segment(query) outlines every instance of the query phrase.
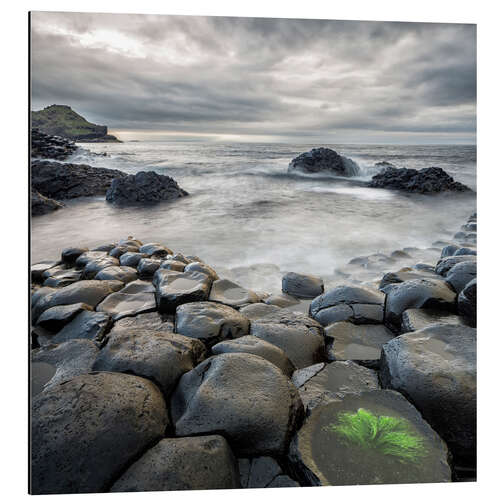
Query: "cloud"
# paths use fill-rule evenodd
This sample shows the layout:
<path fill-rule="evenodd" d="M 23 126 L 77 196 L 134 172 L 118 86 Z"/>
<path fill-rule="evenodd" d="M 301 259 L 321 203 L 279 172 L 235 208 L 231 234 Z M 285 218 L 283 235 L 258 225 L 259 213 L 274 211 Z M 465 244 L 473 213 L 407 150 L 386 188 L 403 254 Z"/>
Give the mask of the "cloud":
<path fill-rule="evenodd" d="M 326 143 L 330 139 L 362 142 L 375 136 L 399 142 L 421 136 L 433 141 L 475 141 L 476 61 L 476 31 L 474 25 L 275 19 L 34 12 L 32 16 L 32 100 L 34 110 L 53 103 L 68 104 L 92 121 L 106 124 L 113 130 L 137 130 L 174 133 L 267 136 L 282 140 L 304 138 Z"/>

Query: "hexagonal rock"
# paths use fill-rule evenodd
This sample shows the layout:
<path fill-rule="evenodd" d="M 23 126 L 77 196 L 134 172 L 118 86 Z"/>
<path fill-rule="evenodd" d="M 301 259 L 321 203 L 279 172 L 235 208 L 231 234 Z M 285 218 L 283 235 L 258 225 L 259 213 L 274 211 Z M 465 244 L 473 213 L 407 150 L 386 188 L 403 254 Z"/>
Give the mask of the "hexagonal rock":
<path fill-rule="evenodd" d="M 237 462 L 225 438 L 217 435 L 163 439 L 130 466 L 111 488 L 111 492 L 171 491 L 180 490 L 201 490 L 235 488 L 240 488 Z"/>
<path fill-rule="evenodd" d="M 406 309 L 423 308 L 438 309 L 453 312 L 456 310 L 455 302 L 456 300 L 456 294 L 447 283 L 438 280 L 423 278 L 419 279 L 406 281 L 391 288 L 387 293 L 385 308 L 385 324 L 392 330 L 396 332 L 400 331 L 401 325 L 402 314 Z"/>
<path fill-rule="evenodd" d="M 292 441 L 290 447 L 289 458 L 296 475 L 302 479 L 302 484 L 315 486 L 338 485 L 359 485 L 405 483 L 447 482 L 451 481 L 451 472 L 447 460 L 448 451 L 446 445 L 415 408 L 398 392 L 387 390 L 376 390 L 354 395 L 346 395 L 343 399 L 315 409 Z M 398 440 L 391 446 L 391 434 Z"/>
<path fill-rule="evenodd" d="M 232 353 L 237 352 L 254 354 L 263 358 L 277 366 L 284 374 L 290 377 L 295 369 L 295 368 L 282 349 L 264 340 L 257 338 L 252 335 L 247 335 L 233 340 L 228 340 L 220 342 L 213 346 L 211 350 L 213 354 L 217 355 L 225 353 Z"/>
<path fill-rule="evenodd" d="M 55 371 L 52 377 L 44 383 L 44 390 L 50 387 L 67 381 L 77 376 L 88 373 L 92 370 L 92 366 L 99 353 L 99 349 L 95 343 L 89 340 L 80 339 L 76 339 L 58 344 L 52 344 L 36 349 L 31 353 L 32 372 L 32 384 L 37 384 L 36 373 L 32 367 L 38 363 L 46 363 L 52 365 Z"/>
<path fill-rule="evenodd" d="M 405 333 L 412 332 L 436 324 L 440 324 L 463 325 L 464 323 L 459 315 L 453 314 L 448 311 L 436 309 L 408 309 L 402 313 L 401 330 Z"/>
<path fill-rule="evenodd" d="M 57 332 L 66 324 L 70 322 L 76 315 L 85 310 L 89 310 L 93 309 L 89 305 L 82 303 L 75 303 L 77 304 L 61 305 L 55 306 L 45 310 L 38 319 L 36 324 L 41 327 L 51 332 Z"/>
<path fill-rule="evenodd" d="M 127 316 L 134 316 L 142 313 L 154 311 L 157 309 L 154 290 L 155 290 L 151 283 L 140 280 L 129 282 L 123 289 L 115 293 L 109 295 L 97 306 L 96 310 L 110 315 L 114 321 L 116 321 Z"/>
<path fill-rule="evenodd" d="M 314 299 L 310 306 L 310 313 L 312 317 L 325 326 L 338 321 L 344 321 L 348 320 L 354 323 L 359 324 L 381 323 L 383 320 L 383 307 L 385 297 L 383 293 L 363 287 L 345 286 L 339 286 L 328 291 Z"/>
<path fill-rule="evenodd" d="M 100 259 L 100 258 L 104 258 L 108 256 L 107 251 L 88 251 L 83 253 L 76 259 L 75 264 L 76 268 L 81 269 L 85 267 L 89 262 Z"/>
<path fill-rule="evenodd" d="M 139 247 L 138 251 L 151 257 L 163 258 L 174 253 L 168 248 L 158 243 L 148 243 L 150 244 L 145 244 Z"/>
<path fill-rule="evenodd" d="M 51 342 L 54 343 L 59 343 L 74 339 L 85 339 L 99 342 L 103 339 L 111 325 L 111 319 L 109 315 L 105 313 L 85 310 L 81 312 L 70 322 L 63 327 L 57 334 L 52 337 Z"/>
<path fill-rule="evenodd" d="M 76 282 L 80 280 L 83 272 L 73 269 L 62 269 L 64 270 L 59 270 L 48 277 L 44 281 L 42 286 L 47 286 L 56 288 L 60 288 Z"/>
<path fill-rule="evenodd" d="M 464 289 L 469 282 L 476 278 L 477 270 L 476 261 L 467 261 L 455 264 L 448 272 L 446 276 L 446 281 L 455 291 L 458 294 Z"/>
<path fill-rule="evenodd" d="M 470 326 L 475 327 L 477 320 L 477 279 L 474 279 L 469 282 L 461 292 L 458 297 L 457 304 L 458 312 L 463 318 L 466 323 Z"/>
<path fill-rule="evenodd" d="M 250 459 L 246 458 L 240 459 L 238 461 L 240 476 L 241 488 L 247 488 L 285 487 L 298 486 L 300 485 L 294 481 L 285 474 L 276 460 L 272 457 L 264 456 Z"/>
<path fill-rule="evenodd" d="M 127 252 L 122 254 L 119 258 L 120 265 L 130 267 L 137 268 L 139 263 L 142 259 L 146 257 L 145 254 L 143 254 L 136 252 L 129 251 Z"/>
<path fill-rule="evenodd" d="M 90 250 L 86 247 L 69 247 L 71 248 L 66 248 L 62 251 L 61 256 L 61 260 L 65 263 L 70 265 L 74 264 L 78 257 L 84 253 Z"/>
<path fill-rule="evenodd" d="M 271 343 L 282 349 L 296 368 L 301 368 L 326 360 L 326 355 L 323 329 L 321 325 L 304 314 L 284 310 L 269 314 L 259 319 L 251 321 L 250 334 Z"/>
<path fill-rule="evenodd" d="M 164 320 L 160 314 L 156 312 L 152 312 L 150 313 L 143 313 L 133 317 L 126 317 L 117 321 L 114 323 L 113 330 L 122 329 L 134 329 L 146 332 L 174 333 L 174 322 L 169 320 Z"/>
<path fill-rule="evenodd" d="M 192 370 L 182 376 L 171 398 L 171 413 L 177 436 L 221 432 L 226 436 L 233 450 L 240 455 L 282 454 L 287 450 L 290 437 L 302 419 L 303 407 L 296 389 L 278 367 L 258 356 L 241 353 L 228 353 L 209 358 Z"/>
<path fill-rule="evenodd" d="M 308 413 L 317 406 L 322 406 L 342 399 L 348 394 L 359 394 L 364 391 L 375 390 L 380 389 L 377 373 L 373 370 L 364 367 L 351 361 L 337 361 L 326 365 L 298 387 L 300 396 L 305 408 Z"/>
<path fill-rule="evenodd" d="M 183 262 L 172 259 L 168 259 L 164 261 L 163 261 L 161 265 L 160 266 L 161 269 L 167 269 L 176 271 L 181 272 L 183 272 L 186 266 L 187 265 Z"/>
<path fill-rule="evenodd" d="M 461 262 L 472 261 L 476 261 L 478 256 L 472 255 L 463 255 L 455 256 L 455 255 L 440 259 L 436 265 L 435 269 L 436 273 L 437 273 L 443 276 L 446 276 L 449 270 L 455 265 Z"/>
<path fill-rule="evenodd" d="M 119 260 L 113 257 L 109 256 L 104 257 L 88 261 L 83 269 L 82 274 L 82 279 L 95 279 L 95 276 L 102 270 L 109 267 L 114 266 L 119 266 Z"/>
<path fill-rule="evenodd" d="M 434 272 L 424 271 L 416 271 L 412 269 L 406 270 L 386 273 L 382 278 L 379 284 L 378 288 L 382 291 L 386 292 L 385 288 L 389 285 L 393 284 L 397 284 L 414 279 L 427 278 L 442 280 L 444 279 L 443 277 Z"/>
<path fill-rule="evenodd" d="M 184 270 L 186 272 L 190 272 L 194 271 L 203 273 L 210 277 L 214 281 L 218 280 L 219 278 L 215 270 L 206 264 L 200 262 L 194 261 L 196 262 L 191 262 L 187 264 Z"/>
<path fill-rule="evenodd" d="M 248 319 L 240 313 L 231 307 L 216 303 L 207 301 L 192 302 L 181 305 L 176 309 L 176 314 L 175 329 L 176 333 L 204 341 L 208 345 L 212 345 L 216 342 L 226 339 L 234 339 L 244 335 L 248 335 L 250 323 Z"/>
<path fill-rule="evenodd" d="M 383 386 L 395 389 L 407 395 L 426 419 L 447 443 L 456 460 L 474 463 L 476 448 L 476 330 L 465 326 L 441 325 L 434 325 L 418 331 L 402 335 L 387 343 L 383 348 L 383 354 L 381 359 L 380 376 Z"/>
<path fill-rule="evenodd" d="M 93 366 L 93 371 L 105 371 L 129 373 L 152 380 L 160 387 L 164 395 L 168 397 L 181 375 L 196 366 L 205 356 L 205 348 L 200 341 L 177 335 L 162 332 L 120 327 L 112 329 L 108 336 L 108 341 L 99 354 Z"/>
<path fill-rule="evenodd" d="M 168 423 L 168 417 L 164 399 L 160 392 L 152 382 L 135 376 L 115 373 L 93 373 L 79 376 L 42 392 L 32 400 L 31 437 L 31 494 L 40 494 L 105 492 L 111 487 L 112 482 L 130 461 L 146 451 L 152 444 L 163 436 Z"/>
<path fill-rule="evenodd" d="M 139 260 L 137 266 L 137 270 L 141 278 L 151 278 L 159 268 L 161 264 L 160 260 L 148 258 L 143 258 Z"/>
<path fill-rule="evenodd" d="M 383 325 L 355 325 L 349 322 L 342 321 L 334 323 L 325 328 L 325 336 L 330 360 L 377 360 L 380 358 L 382 345 L 393 338 L 395 336 Z"/>
<path fill-rule="evenodd" d="M 226 279 L 221 279 L 213 282 L 209 298 L 209 300 L 222 303 L 234 307 L 240 307 L 252 303 L 260 302 L 260 300 L 256 293 L 250 290 L 245 289 L 238 284 Z"/>
<path fill-rule="evenodd" d="M 254 320 L 259 319 L 271 313 L 279 311 L 281 308 L 277 306 L 260 303 L 253 303 L 255 304 L 250 304 L 239 309 L 238 311 L 250 320 Z"/>
<path fill-rule="evenodd" d="M 179 273 L 166 270 L 169 274 L 161 274 L 156 284 L 156 300 L 159 312 L 174 312 L 177 306 L 190 302 L 207 300 L 212 282 L 208 276 L 202 273 L 195 272 Z"/>
<path fill-rule="evenodd" d="M 125 266 L 110 266 L 98 272 L 95 277 L 96 280 L 117 280 L 126 283 L 133 281 L 138 279 L 138 273 L 134 268 Z"/>
<path fill-rule="evenodd" d="M 43 261 L 38 263 L 31 265 L 31 280 L 34 282 L 39 283 L 43 282 L 43 273 L 48 270 L 56 266 L 60 263 L 56 261 Z"/>
<path fill-rule="evenodd" d="M 115 246 L 109 251 L 109 255 L 111 256 L 119 259 L 123 254 L 128 253 L 139 253 L 138 251 L 138 247 L 130 245 L 117 245 L 119 246 Z"/>
<path fill-rule="evenodd" d="M 282 279 L 282 291 L 292 296 L 299 298 L 313 298 L 324 293 L 324 284 L 322 279 L 314 276 L 295 273 L 293 272 L 287 272 Z"/>

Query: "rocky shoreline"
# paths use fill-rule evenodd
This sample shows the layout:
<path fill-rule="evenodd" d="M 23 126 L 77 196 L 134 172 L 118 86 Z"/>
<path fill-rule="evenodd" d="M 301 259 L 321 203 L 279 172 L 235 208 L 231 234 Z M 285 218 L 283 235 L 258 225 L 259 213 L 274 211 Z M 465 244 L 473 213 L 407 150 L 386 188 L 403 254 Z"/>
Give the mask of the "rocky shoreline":
<path fill-rule="evenodd" d="M 476 440 L 476 246 L 477 217 L 473 214 L 451 241 L 441 241 L 441 254 L 436 263 L 417 263 L 398 269 L 398 257 L 411 258 L 412 249 L 394 251 L 393 256 L 359 257 L 350 265 L 370 266 L 377 259 L 395 263 L 394 271 L 380 276 L 376 285 L 349 283 L 326 290 L 320 278 L 290 272 L 283 276 L 282 295 L 258 294 L 218 275 L 216 270 L 196 256 L 184 256 L 159 243 L 144 243 L 132 237 L 93 248 L 66 248 L 59 258 L 32 265 L 31 335 L 32 419 L 32 493 L 55 493 L 273 487 L 475 480 Z M 308 313 L 296 312 L 297 304 L 310 304 Z"/>

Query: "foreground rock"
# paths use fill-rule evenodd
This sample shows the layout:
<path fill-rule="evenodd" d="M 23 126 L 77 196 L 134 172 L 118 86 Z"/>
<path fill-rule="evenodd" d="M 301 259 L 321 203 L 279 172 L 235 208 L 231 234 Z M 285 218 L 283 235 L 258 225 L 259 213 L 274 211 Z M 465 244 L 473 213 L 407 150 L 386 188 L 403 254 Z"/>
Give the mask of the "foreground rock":
<path fill-rule="evenodd" d="M 401 328 L 402 332 L 406 333 L 416 331 L 429 326 L 437 324 L 464 325 L 464 321 L 457 315 L 445 310 L 435 309 L 409 309 L 404 311 L 402 315 Z"/>
<path fill-rule="evenodd" d="M 354 395 L 347 395 L 340 401 L 316 408 L 293 440 L 290 448 L 289 457 L 297 474 L 309 485 L 347 485 L 446 482 L 451 481 L 451 474 L 447 459 L 447 449 L 445 444 L 409 402 L 396 391 L 377 390 Z"/>
<path fill-rule="evenodd" d="M 77 377 L 65 383 L 50 388 L 36 396 L 32 402 L 31 435 L 32 439 L 31 494 L 81 493 L 95 493 L 107 491 L 113 480 L 131 460 L 143 453 L 149 446 L 164 435 L 168 420 L 165 403 L 159 390 L 149 381 L 130 375 L 111 373 L 94 373 Z"/>
<path fill-rule="evenodd" d="M 420 170 L 404 168 L 397 168 L 388 166 L 380 173 L 374 176 L 368 185 L 371 187 L 393 189 L 422 194 L 435 193 L 446 191 L 461 192 L 471 192 L 470 188 L 456 181 L 442 169 L 438 167 L 433 167 L 425 168 Z"/>
<path fill-rule="evenodd" d="M 477 278 L 468 283 L 458 296 L 457 306 L 459 314 L 463 317 L 464 320 L 469 326 L 476 327 L 477 317 Z"/>
<path fill-rule="evenodd" d="M 287 451 L 289 439 L 302 418 L 303 407 L 297 392 L 287 377 L 276 366 L 260 357 L 251 354 L 235 353 L 228 353 L 209 358 L 191 371 L 183 375 L 171 399 L 171 413 L 175 426 L 176 436 L 218 432 L 222 429 L 235 453 L 246 455 L 283 454 Z"/>
<path fill-rule="evenodd" d="M 127 492 L 189 490 L 200 490 L 232 488 L 239 488 L 240 484 L 237 463 L 231 450 L 225 438 L 217 435 L 190 437 L 171 439 L 163 439 L 155 446 L 149 450 L 126 471 L 111 488 L 111 492 Z"/>
<path fill-rule="evenodd" d="M 30 199 L 31 207 L 31 216 L 43 215 L 54 211 L 60 208 L 64 207 L 64 204 L 43 195 L 36 190 L 31 187 L 31 195 Z"/>
<path fill-rule="evenodd" d="M 51 343 L 59 343 L 75 339 L 85 339 L 100 342 L 105 336 L 111 325 L 111 319 L 109 315 L 105 313 L 85 310 L 77 315 L 72 321 L 67 324 L 55 335 L 51 339 Z"/>
<path fill-rule="evenodd" d="M 152 171 L 147 172 L 141 171 L 136 174 L 123 176 L 114 180 L 110 186 L 106 193 L 106 200 L 111 203 L 121 205 L 152 203 L 171 200 L 188 195 L 188 193 L 179 187 L 176 181 L 172 178 L 168 176 L 158 174 Z"/>
<path fill-rule="evenodd" d="M 300 274 L 292 272 L 289 272 L 284 275 L 282 279 L 282 291 L 296 298 L 313 298 L 323 293 L 324 289 L 323 279 L 313 276 Z"/>
<path fill-rule="evenodd" d="M 317 173 L 326 173 L 344 176 L 352 176 L 359 175 L 359 167 L 353 161 L 346 157 L 340 155 L 335 151 L 328 148 L 319 147 L 321 148 L 315 148 L 308 152 L 302 154 L 292 160 L 288 167 L 288 172 Z"/>
<path fill-rule="evenodd" d="M 447 443 L 456 460 L 467 463 L 475 462 L 476 446 L 476 330 L 465 326 L 435 325 L 415 332 L 402 335 L 387 343 L 383 348 L 380 375 L 384 387 L 393 388 L 407 395 L 413 402 L 425 418 Z"/>

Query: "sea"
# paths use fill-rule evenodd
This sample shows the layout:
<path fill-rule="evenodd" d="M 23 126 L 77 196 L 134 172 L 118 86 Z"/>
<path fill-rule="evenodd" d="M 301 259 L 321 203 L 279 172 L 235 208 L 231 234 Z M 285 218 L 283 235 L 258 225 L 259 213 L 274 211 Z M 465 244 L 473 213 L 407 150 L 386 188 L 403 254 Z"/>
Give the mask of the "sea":
<path fill-rule="evenodd" d="M 469 145 L 392 145 L 211 143 L 189 142 L 136 142 L 80 144 L 82 149 L 66 161 L 116 169 L 129 173 L 152 171 L 173 177 L 190 196 L 151 206 L 118 208 L 106 202 L 104 196 L 63 201 L 66 207 L 49 214 L 31 218 L 31 262 L 58 258 L 62 248 L 81 245 L 91 248 L 132 236 L 146 242 L 157 242 L 185 255 L 195 255 L 216 269 L 219 274 L 255 291 L 277 293 L 281 288 L 281 277 L 288 271 L 311 274 L 322 277 L 328 286 L 350 282 L 370 284 L 384 271 L 393 271 L 416 262 L 435 264 L 444 241 L 448 242 L 476 209 L 476 195 L 459 193 L 421 195 L 367 187 L 367 183 L 378 170 L 376 162 L 387 161 L 397 166 L 420 169 L 433 166 L 442 168 L 457 180 L 476 190 L 476 147 Z M 298 155 L 317 146 L 328 147 L 357 162 L 361 173 L 358 177 L 347 178 L 324 175 L 300 175 L 286 172 L 289 162 Z M 406 249 L 408 260 L 392 259 L 391 252 Z M 354 257 L 376 256 L 356 266 L 349 263 Z"/>

